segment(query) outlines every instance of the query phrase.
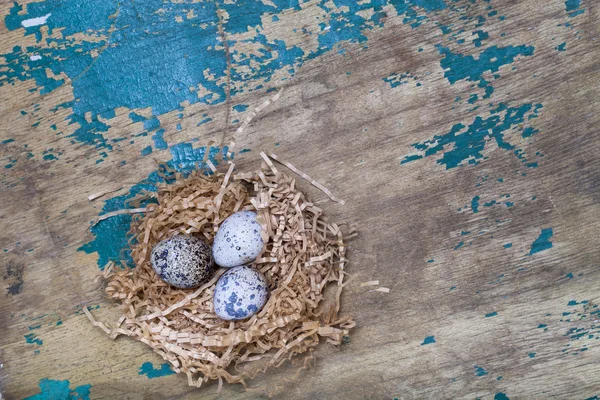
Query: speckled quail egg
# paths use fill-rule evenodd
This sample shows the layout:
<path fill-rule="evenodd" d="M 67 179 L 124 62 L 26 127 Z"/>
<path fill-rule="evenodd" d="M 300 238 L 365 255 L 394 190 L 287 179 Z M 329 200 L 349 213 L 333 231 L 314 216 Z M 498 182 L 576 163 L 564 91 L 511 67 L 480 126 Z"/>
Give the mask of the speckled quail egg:
<path fill-rule="evenodd" d="M 248 266 L 238 266 L 230 269 L 221 276 L 216 285 L 213 298 L 214 310 L 218 317 L 224 320 L 240 320 L 248 318 L 257 313 L 263 307 L 267 300 L 268 296 L 268 286 L 264 275 L 258 271 Z"/>
<path fill-rule="evenodd" d="M 215 268 L 210 246 L 200 239 L 192 236 L 177 235 L 164 240 L 155 245 L 151 254 L 151 263 L 154 270 L 162 280 L 169 284 L 178 288 L 186 289 L 198 287 L 212 276 Z"/>
<path fill-rule="evenodd" d="M 261 230 L 261 225 L 256 221 L 257 215 L 254 211 L 241 211 L 233 214 L 224 220 L 217 232 L 213 244 L 213 255 L 216 263 L 223 267 L 233 267 L 248 264 L 255 260 L 263 248 L 263 241 L 260 234 Z"/>

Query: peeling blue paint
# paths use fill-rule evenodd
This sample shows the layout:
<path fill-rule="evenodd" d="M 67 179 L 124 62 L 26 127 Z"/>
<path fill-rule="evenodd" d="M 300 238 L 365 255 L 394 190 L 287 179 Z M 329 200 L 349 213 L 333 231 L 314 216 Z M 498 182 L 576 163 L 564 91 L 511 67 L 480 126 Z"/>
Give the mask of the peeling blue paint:
<path fill-rule="evenodd" d="M 154 135 L 153 134 L 152 138 L 154 142 L 154 147 L 158 150 L 163 150 L 168 148 L 167 142 L 163 139 L 163 135 L 165 131 L 165 129 L 158 129 Z"/>
<path fill-rule="evenodd" d="M 567 12 L 569 17 L 574 17 L 583 14 L 585 11 L 585 9 L 579 9 L 581 5 L 581 0 L 566 0 L 565 3 L 566 12 Z"/>
<path fill-rule="evenodd" d="M 35 42 L 29 39 L 2 56 L 3 61 L 0 66 L 0 85 L 13 84 L 18 81 L 34 80 L 41 95 L 67 84 L 66 76 L 72 88 L 74 100 L 58 105 L 52 112 L 62 108 L 72 110 L 67 120 L 76 129 L 71 138 L 85 144 L 110 150 L 111 146 L 103 134 L 111 128 L 109 120 L 115 117 L 115 110 L 123 106 L 131 110 L 151 108 L 152 118 L 146 119 L 133 112 L 130 116 L 134 122 L 143 122 L 147 130 L 158 129 L 156 117 L 181 108 L 184 103 L 216 104 L 225 101 L 227 92 L 225 77 L 230 76 L 232 97 L 243 91 L 260 90 L 283 70 L 286 80 L 306 61 L 320 56 L 330 51 L 340 51 L 343 43 L 361 43 L 366 48 L 366 31 L 384 26 L 385 6 L 392 5 L 407 24 L 415 28 L 428 19 L 426 14 L 447 8 L 445 0 L 379 0 L 371 2 L 333 2 L 301 3 L 296 0 L 276 0 L 268 3 L 256 0 L 229 2 L 164 2 L 160 0 L 149 0 L 142 2 L 105 1 L 99 4 L 82 0 L 68 1 L 46 0 L 25 5 L 15 2 L 4 22 L 9 31 L 21 30 L 24 36 L 34 35 Z M 309 51 L 277 39 L 271 40 L 263 33 L 262 23 L 266 15 L 276 22 L 279 14 L 312 6 L 318 7 L 329 22 L 312 31 L 308 26 L 296 35 L 315 35 L 319 46 Z M 257 48 L 251 52 L 241 54 L 236 48 L 237 40 L 229 39 L 232 58 L 229 66 L 218 28 L 220 20 L 217 7 L 223 12 L 223 29 L 230 37 L 251 32 L 252 38 L 240 40 L 250 42 Z M 22 21 L 48 14 L 46 21 L 40 25 L 23 28 Z M 78 34 L 93 35 L 94 39 L 71 39 Z M 157 133 L 155 149 L 166 148 Z M 372 16 L 364 16 L 361 11 L 373 10 Z M 240 112 L 245 104 L 233 107 Z M 185 16 L 189 11 L 196 16 L 189 18 Z M 59 30 L 62 35 L 52 35 Z"/>
<path fill-rule="evenodd" d="M 26 398 L 25 400 L 89 400 L 90 396 L 91 384 L 77 386 L 73 389 L 70 389 L 70 383 L 67 379 L 62 381 L 47 379 L 42 379 L 39 383 L 40 393 Z"/>
<path fill-rule="evenodd" d="M 32 333 L 24 335 L 26 342 L 26 343 L 30 344 L 43 345 L 43 341 L 37 337 L 34 333 Z"/>
<path fill-rule="evenodd" d="M 436 341 L 433 335 L 431 336 L 429 336 L 425 337 L 425 338 L 421 344 L 422 347 L 424 345 L 436 343 Z"/>
<path fill-rule="evenodd" d="M 442 135 L 436 135 L 432 139 L 411 145 L 424 154 L 404 156 L 403 164 L 418 159 L 418 156 L 427 157 L 443 152 L 442 157 L 437 160 L 438 164 L 445 165 L 446 169 L 454 168 L 466 162 L 470 164 L 477 164 L 479 159 L 484 159 L 483 151 L 490 139 L 494 139 L 498 147 L 505 150 L 514 151 L 516 156 L 526 161 L 522 153 L 522 149 L 518 149 L 512 144 L 505 140 L 504 134 L 513 129 L 518 129 L 528 115 L 537 112 L 538 106 L 534 109 L 532 104 L 528 103 L 515 107 L 509 107 L 504 103 L 500 103 L 496 108 L 491 110 L 489 116 L 485 118 L 478 116 L 467 126 L 460 123 L 454 125 L 449 132 Z"/>
<path fill-rule="evenodd" d="M 171 369 L 170 364 L 166 363 L 161 364 L 158 368 L 154 367 L 151 362 L 144 362 L 140 368 L 138 374 L 141 375 L 146 375 L 148 379 L 151 379 L 171 375 L 176 373 Z"/>
<path fill-rule="evenodd" d="M 489 374 L 488 373 L 484 368 L 483 368 L 477 365 L 474 366 L 475 371 L 475 375 L 479 377 L 481 377 Z"/>
<path fill-rule="evenodd" d="M 243 112 L 247 110 L 248 109 L 248 105 L 244 104 L 239 104 L 232 107 L 234 111 L 239 112 Z"/>
<path fill-rule="evenodd" d="M 473 213 L 477 213 L 478 211 L 480 196 L 477 195 L 473 197 L 473 198 L 471 201 L 471 206 Z"/>
<path fill-rule="evenodd" d="M 538 238 L 532 243 L 531 248 L 529 254 L 530 256 L 536 253 L 552 248 L 553 244 L 550 240 L 553 235 L 553 229 L 551 228 L 542 229 L 542 230 Z"/>
<path fill-rule="evenodd" d="M 470 55 L 465 56 L 461 54 L 454 53 L 448 48 L 438 45 L 437 49 L 444 57 L 440 62 L 441 67 L 445 70 L 444 75 L 452 85 L 460 80 L 465 80 L 478 82 L 478 87 L 485 89 L 484 99 L 489 98 L 493 92 L 493 87 L 483 77 L 483 73 L 487 71 L 494 72 L 498 72 L 501 67 L 511 63 L 519 56 L 531 56 L 534 52 L 534 47 L 525 45 L 501 47 L 491 46 L 480 53 L 477 59 Z"/>
<path fill-rule="evenodd" d="M 473 32 L 473 34 L 477 35 L 477 38 L 473 40 L 473 43 L 475 47 L 481 47 L 482 45 L 482 41 L 483 41 L 489 38 L 489 34 L 488 33 L 481 30 L 476 30 L 478 31 Z"/>
<path fill-rule="evenodd" d="M 485 314 L 485 318 L 488 318 L 493 317 L 498 315 L 496 311 L 493 312 Z"/>
<path fill-rule="evenodd" d="M 416 78 L 408 73 L 395 73 L 383 78 L 382 79 L 382 80 L 390 85 L 390 88 L 395 88 L 401 85 L 406 84 L 410 81 L 408 80 L 411 79 L 415 80 Z"/>
<path fill-rule="evenodd" d="M 153 150 L 151 146 L 147 146 L 141 150 L 141 156 L 146 156 L 152 153 Z"/>

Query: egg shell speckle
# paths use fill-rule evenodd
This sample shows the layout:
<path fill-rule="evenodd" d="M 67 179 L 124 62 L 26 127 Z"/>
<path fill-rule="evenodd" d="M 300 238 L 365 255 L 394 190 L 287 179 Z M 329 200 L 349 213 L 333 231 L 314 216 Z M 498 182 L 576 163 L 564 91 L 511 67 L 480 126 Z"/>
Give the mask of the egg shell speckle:
<path fill-rule="evenodd" d="M 218 317 L 224 320 L 240 320 L 248 318 L 255 314 L 263 307 L 267 300 L 268 296 L 268 286 L 264 275 L 258 271 L 248 266 L 239 266 L 230 269 L 220 277 L 216 285 L 213 298 L 214 310 Z"/>
<path fill-rule="evenodd" d="M 151 263 L 154 270 L 162 280 L 169 284 L 178 288 L 186 289 L 198 287 L 209 279 L 212 275 L 215 269 L 214 262 L 209 245 L 200 239 L 192 236 L 177 235 L 159 242 L 153 249 L 151 255 Z"/>
<path fill-rule="evenodd" d="M 263 247 L 263 241 L 260 233 L 262 228 L 256 220 L 257 214 L 251 211 L 241 211 L 231 215 L 223 221 L 216 234 L 213 244 L 213 255 L 216 263 L 223 267 L 233 267 L 248 264 L 255 260 L 260 253 Z"/>

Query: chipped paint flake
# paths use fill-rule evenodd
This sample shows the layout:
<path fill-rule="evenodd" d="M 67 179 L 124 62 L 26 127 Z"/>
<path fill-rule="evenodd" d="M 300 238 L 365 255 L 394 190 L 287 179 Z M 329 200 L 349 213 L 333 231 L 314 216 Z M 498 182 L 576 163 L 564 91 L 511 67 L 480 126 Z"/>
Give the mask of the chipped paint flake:
<path fill-rule="evenodd" d="M 21 26 L 25 28 L 46 24 L 46 22 L 51 15 L 51 13 L 49 13 L 43 16 L 32 18 L 21 21 Z"/>

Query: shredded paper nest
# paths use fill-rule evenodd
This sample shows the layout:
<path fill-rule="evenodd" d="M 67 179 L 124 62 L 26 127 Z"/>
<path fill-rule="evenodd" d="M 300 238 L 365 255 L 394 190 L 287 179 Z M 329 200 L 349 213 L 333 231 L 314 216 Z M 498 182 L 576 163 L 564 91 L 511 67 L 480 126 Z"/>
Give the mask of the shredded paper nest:
<path fill-rule="evenodd" d="M 219 380 L 219 390 L 223 382 L 246 384 L 246 380 L 297 355 L 304 354 L 303 369 L 312 358 L 311 352 L 321 339 L 338 346 L 356 323 L 349 316 L 339 317 L 340 298 L 345 282 L 346 247 L 340 227 L 323 216 L 322 210 L 309 201 L 296 186 L 296 181 L 276 168 L 270 157 L 261 152 L 264 161 L 258 172 L 235 174 L 231 163 L 226 174 L 216 171 L 208 177 L 200 173 L 193 173 L 187 178 L 178 175 L 175 183 L 161 186 L 156 195 L 159 204 L 147 206 L 145 216 L 136 216 L 132 225 L 132 255 L 136 268 L 107 273 L 106 295 L 121 304 L 124 314 L 113 327 L 96 321 L 85 307 L 84 310 L 92 322 L 113 338 L 124 335 L 145 343 L 172 365 L 173 371 L 187 374 L 189 386 L 198 386 L 209 380 Z M 225 270 L 220 269 L 210 281 L 195 290 L 183 290 L 172 287 L 160 280 L 151 267 L 150 254 L 156 243 L 177 233 L 200 236 L 211 244 L 220 223 L 231 214 L 240 210 L 257 211 L 265 247 L 253 265 L 266 276 L 270 291 L 269 299 L 263 309 L 249 319 L 241 321 L 224 321 L 217 318 L 213 309 L 213 294 L 217 280 Z M 338 201 L 331 193 L 289 164 L 285 164 Z"/>

